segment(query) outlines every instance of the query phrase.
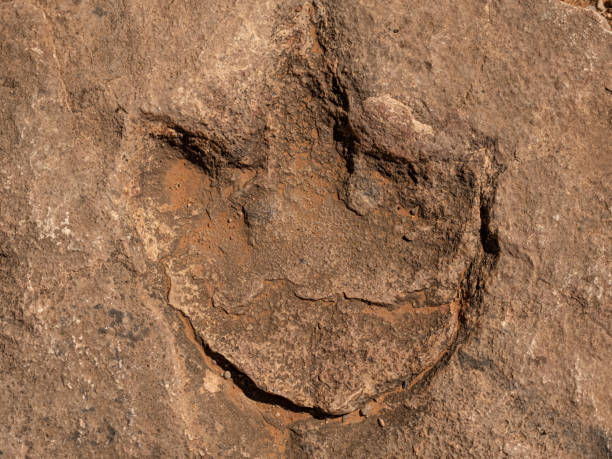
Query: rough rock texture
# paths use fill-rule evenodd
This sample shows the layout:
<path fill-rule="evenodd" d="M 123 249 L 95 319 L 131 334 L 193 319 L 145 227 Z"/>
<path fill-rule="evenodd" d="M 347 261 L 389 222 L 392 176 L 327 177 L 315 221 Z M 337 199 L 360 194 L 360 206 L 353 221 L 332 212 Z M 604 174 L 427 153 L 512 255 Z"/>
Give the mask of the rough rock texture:
<path fill-rule="evenodd" d="M 610 457 L 612 453 L 612 310 L 611 306 L 612 44 L 609 25 L 599 13 L 555 1 L 465 0 L 455 2 L 375 1 L 112 1 L 0 1 L 0 360 L 0 451 L 7 457 L 75 456 L 230 457 L 455 457 Z"/>

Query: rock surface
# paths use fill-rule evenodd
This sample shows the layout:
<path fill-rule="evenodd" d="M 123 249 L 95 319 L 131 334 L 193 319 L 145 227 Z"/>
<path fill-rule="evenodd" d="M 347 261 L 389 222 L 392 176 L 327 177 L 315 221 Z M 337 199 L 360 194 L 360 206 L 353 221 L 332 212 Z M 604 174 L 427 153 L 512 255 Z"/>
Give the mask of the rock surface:
<path fill-rule="evenodd" d="M 612 310 L 611 305 L 612 43 L 609 25 L 599 13 L 555 1 L 465 0 L 457 2 L 216 1 L 133 2 L 12 0 L 0 3 L 0 186 L 0 417 L 0 451 L 7 457 L 77 456 L 228 457 L 438 457 L 442 456 L 609 457 L 612 453 Z"/>

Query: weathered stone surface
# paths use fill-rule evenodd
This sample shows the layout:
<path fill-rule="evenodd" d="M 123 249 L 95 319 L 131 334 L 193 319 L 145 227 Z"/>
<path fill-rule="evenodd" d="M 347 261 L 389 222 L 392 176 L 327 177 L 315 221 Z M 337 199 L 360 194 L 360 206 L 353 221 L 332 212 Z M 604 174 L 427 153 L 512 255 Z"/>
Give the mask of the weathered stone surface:
<path fill-rule="evenodd" d="M 372 457 L 438 456 L 607 457 L 612 452 L 611 337 L 610 211 L 612 81 L 610 28 L 601 14 L 553 1 L 369 2 L 304 1 L 274 2 L 56 2 L 16 0 L 0 2 L 0 210 L 0 380 L 4 388 L 0 402 L 0 450 L 9 457 L 60 456 L 331 456 Z M 358 415 L 367 402 L 369 416 Z"/>

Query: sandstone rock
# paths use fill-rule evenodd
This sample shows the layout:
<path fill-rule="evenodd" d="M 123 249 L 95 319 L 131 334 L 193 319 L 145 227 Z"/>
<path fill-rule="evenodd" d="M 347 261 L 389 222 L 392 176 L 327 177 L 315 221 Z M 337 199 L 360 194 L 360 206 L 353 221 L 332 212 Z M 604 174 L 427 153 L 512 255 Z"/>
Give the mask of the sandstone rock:
<path fill-rule="evenodd" d="M 336 456 L 367 457 L 438 456 L 605 457 L 612 452 L 612 399 L 608 386 L 612 348 L 610 200 L 611 30 L 600 14 L 553 1 L 371 2 L 302 1 L 112 2 L 12 0 L 0 3 L 0 160 L 0 380 L 4 388 L 0 402 L 0 450 L 9 457 L 52 456 Z M 358 416 L 365 404 L 374 416 Z"/>

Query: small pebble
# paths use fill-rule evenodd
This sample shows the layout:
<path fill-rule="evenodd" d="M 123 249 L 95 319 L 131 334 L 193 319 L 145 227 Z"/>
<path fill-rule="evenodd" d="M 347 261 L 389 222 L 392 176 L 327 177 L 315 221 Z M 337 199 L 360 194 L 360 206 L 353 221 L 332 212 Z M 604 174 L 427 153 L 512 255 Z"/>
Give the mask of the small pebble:
<path fill-rule="evenodd" d="M 406 380 L 402 382 L 402 387 L 404 390 L 408 388 L 408 381 Z"/>
<path fill-rule="evenodd" d="M 228 370 L 227 370 L 223 373 L 223 377 L 226 379 L 231 379 L 231 372 Z"/>
<path fill-rule="evenodd" d="M 360 413 L 361 416 L 366 417 L 372 413 L 372 409 L 373 410 L 371 405 L 367 405 L 362 408 L 361 408 L 359 413 Z"/>
<path fill-rule="evenodd" d="M 381 428 L 382 426 L 383 428 L 385 427 L 385 423 L 383 419 L 382 418 L 378 418 L 378 424 L 379 424 Z"/>

